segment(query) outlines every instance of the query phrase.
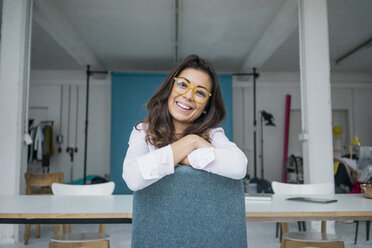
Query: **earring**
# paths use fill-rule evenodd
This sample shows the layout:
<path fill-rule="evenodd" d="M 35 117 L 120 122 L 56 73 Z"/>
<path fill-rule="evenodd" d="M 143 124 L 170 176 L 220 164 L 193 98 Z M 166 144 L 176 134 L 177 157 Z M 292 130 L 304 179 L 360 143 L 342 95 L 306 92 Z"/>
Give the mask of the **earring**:
<path fill-rule="evenodd" d="M 204 110 L 203 113 L 204 114 L 208 113 Z"/>

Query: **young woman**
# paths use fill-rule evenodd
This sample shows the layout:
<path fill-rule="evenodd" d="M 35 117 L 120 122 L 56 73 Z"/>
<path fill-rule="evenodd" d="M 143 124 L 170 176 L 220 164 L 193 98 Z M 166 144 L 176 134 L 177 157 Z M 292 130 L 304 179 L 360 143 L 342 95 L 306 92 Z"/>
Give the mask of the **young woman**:
<path fill-rule="evenodd" d="M 139 123 L 134 127 L 129 140 L 129 147 L 123 165 L 123 178 L 131 190 L 137 191 L 159 180 L 165 176 L 174 173 L 175 166 L 182 164 L 191 166 L 196 169 L 203 170 L 223 176 L 235 179 L 242 179 L 246 173 L 247 159 L 242 151 L 226 137 L 222 128 L 218 127 L 225 118 L 225 110 L 217 75 L 212 65 L 196 55 L 190 55 L 171 72 L 160 87 L 151 98 L 147 104 L 148 112 L 147 118 Z"/>

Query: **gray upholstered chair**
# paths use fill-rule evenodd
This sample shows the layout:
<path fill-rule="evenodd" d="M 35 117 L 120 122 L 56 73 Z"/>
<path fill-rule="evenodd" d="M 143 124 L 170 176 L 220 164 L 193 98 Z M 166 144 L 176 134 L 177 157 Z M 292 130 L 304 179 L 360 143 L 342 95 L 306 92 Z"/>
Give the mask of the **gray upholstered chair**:
<path fill-rule="evenodd" d="M 132 232 L 132 248 L 159 247 L 163 248 L 170 247 L 186 248 L 199 247 L 207 248 L 230 247 L 247 247 L 245 212 L 245 199 L 242 181 L 231 179 L 200 170 L 196 170 L 189 166 L 177 166 L 174 173 L 141 190 L 134 192 Z"/>

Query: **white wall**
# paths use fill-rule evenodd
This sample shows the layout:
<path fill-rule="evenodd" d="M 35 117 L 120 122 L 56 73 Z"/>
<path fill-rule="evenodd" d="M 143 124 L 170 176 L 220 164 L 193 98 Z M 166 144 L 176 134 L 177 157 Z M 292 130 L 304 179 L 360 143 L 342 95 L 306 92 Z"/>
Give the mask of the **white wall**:
<path fill-rule="evenodd" d="M 301 130 L 301 125 L 300 110 L 301 106 L 299 76 L 297 73 L 261 73 L 260 77 L 257 81 L 257 89 L 256 93 L 257 105 L 257 176 L 261 178 L 260 141 L 260 120 L 259 111 L 264 110 L 267 112 L 272 113 L 275 119 L 275 127 L 268 126 L 264 127 L 264 173 L 265 179 L 272 180 L 282 180 L 282 167 L 284 140 L 285 96 L 291 94 L 291 112 L 289 146 L 288 155 L 293 154 L 302 155 L 302 146 L 298 139 L 298 135 Z M 352 137 L 356 135 L 360 139 L 361 145 L 372 146 L 372 107 L 372 74 L 332 74 L 331 78 L 332 84 L 332 97 L 333 125 L 342 125 L 340 114 L 347 113 L 348 117 L 348 127 L 342 127 L 343 131 L 344 137 Z M 253 177 L 253 90 L 251 78 L 246 81 L 246 79 L 234 78 L 233 87 L 233 122 L 234 140 L 243 150 L 248 157 L 249 161 L 248 172 Z M 346 148 L 351 140 L 345 138 Z"/>
<path fill-rule="evenodd" d="M 64 139 L 62 147 L 62 153 L 57 153 L 58 146 L 55 142 L 55 154 L 51 159 L 51 171 L 61 171 L 65 173 L 65 181 L 69 183 L 71 163 L 65 150 L 67 146 L 68 93 L 71 86 L 70 144 L 74 146 L 75 140 L 76 95 L 77 87 L 79 87 L 78 132 L 78 152 L 75 156 L 74 165 L 74 180 L 82 178 L 83 174 L 84 133 L 85 119 L 85 88 L 86 80 L 84 71 L 32 71 L 31 77 L 30 100 L 30 107 L 48 107 L 48 119 L 55 120 L 54 129 L 54 136 L 58 133 L 60 126 L 60 106 L 61 86 L 63 87 L 62 132 Z M 260 121 L 258 112 L 264 110 L 274 115 L 276 127 L 264 126 L 264 168 L 265 178 L 269 180 L 282 180 L 282 168 L 284 133 L 285 95 L 291 94 L 291 115 L 289 145 L 288 155 L 292 154 L 301 155 L 302 147 L 297 137 L 300 131 L 300 94 L 299 75 L 295 73 L 263 73 L 257 81 L 257 156 L 260 152 Z M 340 125 L 336 111 L 346 112 L 348 116 L 348 126 L 343 135 L 345 143 L 350 142 L 350 137 L 357 135 L 362 145 L 372 145 L 372 134 L 370 130 L 372 123 L 372 96 L 372 76 L 367 74 L 332 74 L 332 104 L 334 124 Z M 96 80 L 91 77 L 90 109 L 88 143 L 88 175 L 93 174 L 104 175 L 109 174 L 110 164 L 111 81 L 109 77 L 104 80 Z M 249 159 L 248 173 L 253 176 L 253 94 L 251 81 L 244 81 L 234 78 L 233 87 L 233 122 L 234 140 L 244 151 Z M 257 161 L 257 176 L 261 176 L 261 162 L 258 156 Z M 32 165 L 28 168 L 33 170 L 41 166 Z"/>
<path fill-rule="evenodd" d="M 86 76 L 85 71 L 49 71 L 31 71 L 31 79 L 29 103 L 29 118 L 36 117 L 37 113 L 44 112 L 43 117 L 47 116 L 47 120 L 53 120 L 54 124 L 53 129 L 54 153 L 51 157 L 50 164 L 50 172 L 56 172 L 61 171 L 65 174 L 64 182 L 71 182 L 71 165 L 73 169 L 73 180 L 83 179 L 85 123 L 86 91 Z M 87 175 L 98 175 L 103 177 L 110 174 L 110 138 L 111 116 L 111 79 L 109 74 L 103 81 L 90 76 L 89 113 L 88 136 L 87 169 Z M 74 154 L 74 162 L 72 163 L 69 155 L 66 151 L 67 146 L 78 147 L 78 152 Z M 28 171 L 37 172 L 41 172 L 41 162 L 28 164 Z M 63 137 L 63 142 L 61 146 L 56 143 L 56 136 L 60 133 L 60 129 Z M 63 91 L 62 98 L 62 116 L 61 113 L 61 91 Z M 58 147 L 62 147 L 62 153 L 58 152 Z"/>

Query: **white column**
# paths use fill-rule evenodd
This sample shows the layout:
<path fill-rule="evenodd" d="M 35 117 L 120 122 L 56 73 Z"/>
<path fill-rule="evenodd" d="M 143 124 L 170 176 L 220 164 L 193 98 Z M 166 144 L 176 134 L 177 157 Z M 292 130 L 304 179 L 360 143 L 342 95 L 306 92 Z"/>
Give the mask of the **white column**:
<path fill-rule="evenodd" d="M 25 118 L 26 101 L 27 95 L 25 89 L 27 89 L 29 64 L 29 39 L 31 11 L 32 1 L 24 0 L 3 0 L 0 53 L 0 114 L 1 118 L 0 125 L 0 135 L 1 139 L 0 146 L 0 194 L 17 195 L 20 191 L 20 179 L 22 171 L 22 162 L 24 159 L 24 152 L 26 147 L 23 141 L 23 137 Z M 14 243 L 18 238 L 18 225 L 0 225 L 0 243 Z"/>
<path fill-rule="evenodd" d="M 332 141 L 331 110 L 330 70 L 329 59 L 328 25 L 327 14 L 327 0 L 299 0 L 299 22 L 300 44 L 300 60 L 301 82 L 302 120 L 302 134 L 299 136 L 303 143 L 304 171 L 305 183 L 316 183 L 329 182 L 334 183 L 333 168 L 333 156 Z"/>

